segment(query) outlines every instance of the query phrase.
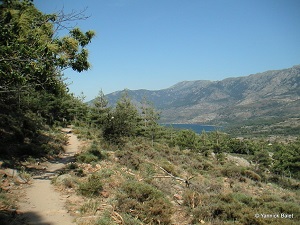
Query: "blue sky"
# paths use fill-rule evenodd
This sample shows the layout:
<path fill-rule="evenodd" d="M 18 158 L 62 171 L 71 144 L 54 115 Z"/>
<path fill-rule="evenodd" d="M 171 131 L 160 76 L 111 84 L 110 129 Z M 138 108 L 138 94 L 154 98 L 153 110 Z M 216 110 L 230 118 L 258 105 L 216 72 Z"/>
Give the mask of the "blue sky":
<path fill-rule="evenodd" d="M 70 70 L 64 71 L 65 76 L 69 78 L 70 90 L 78 96 L 82 91 L 88 100 L 93 99 L 98 93 L 101 88 L 105 94 L 120 90 L 127 89 L 145 89 L 154 90 L 167 88 L 183 80 L 220 80 L 230 77 L 244 76 L 269 70 L 289 68 L 300 63 L 300 0 L 294 0 L 134 0 L 53 0 L 49 1 L 41 0 L 34 0 L 36 7 L 44 13 L 52 13 L 63 9 L 67 14 L 73 10 L 78 11 L 87 8 L 85 14 L 91 18 L 76 23 L 83 31 L 92 30 L 96 31 L 96 36 L 88 47 L 90 55 L 89 60 L 93 66 L 88 72 L 76 73 Z"/>

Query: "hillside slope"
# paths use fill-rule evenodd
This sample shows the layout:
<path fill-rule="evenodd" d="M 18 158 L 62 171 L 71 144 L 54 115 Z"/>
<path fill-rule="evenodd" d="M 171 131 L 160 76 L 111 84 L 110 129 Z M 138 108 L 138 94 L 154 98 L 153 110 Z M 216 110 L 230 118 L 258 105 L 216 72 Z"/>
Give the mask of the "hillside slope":
<path fill-rule="evenodd" d="M 127 90 L 130 97 L 137 104 L 145 97 L 155 105 L 161 112 L 161 118 L 162 122 L 171 123 L 224 123 L 239 120 L 256 119 L 254 118 L 298 117 L 300 106 L 300 64 L 291 68 L 280 70 L 273 70 L 244 77 L 228 78 L 221 81 L 205 81 L 201 80 L 193 81 L 183 81 L 169 88 L 155 91 L 145 90 Z M 123 91 L 119 91 L 106 95 L 111 104 L 114 104 L 120 97 Z"/>

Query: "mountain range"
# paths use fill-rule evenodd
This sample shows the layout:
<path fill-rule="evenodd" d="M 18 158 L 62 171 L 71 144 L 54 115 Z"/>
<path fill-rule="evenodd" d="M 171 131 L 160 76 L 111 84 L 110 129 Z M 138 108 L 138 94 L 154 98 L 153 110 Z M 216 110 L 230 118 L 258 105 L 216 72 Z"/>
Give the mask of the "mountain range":
<path fill-rule="evenodd" d="M 153 103 L 155 108 L 161 112 L 161 123 L 190 123 L 213 124 L 219 124 L 230 123 L 236 121 L 243 121 L 259 119 L 282 118 L 299 118 L 300 114 L 300 64 L 287 69 L 277 70 L 273 70 L 242 77 L 229 78 L 219 81 L 198 80 L 194 81 L 182 81 L 168 88 L 160 90 L 126 90 L 135 105 L 139 105 L 144 97 L 149 101 Z M 111 105 L 114 105 L 121 96 L 124 91 L 117 91 L 105 96 Z"/>

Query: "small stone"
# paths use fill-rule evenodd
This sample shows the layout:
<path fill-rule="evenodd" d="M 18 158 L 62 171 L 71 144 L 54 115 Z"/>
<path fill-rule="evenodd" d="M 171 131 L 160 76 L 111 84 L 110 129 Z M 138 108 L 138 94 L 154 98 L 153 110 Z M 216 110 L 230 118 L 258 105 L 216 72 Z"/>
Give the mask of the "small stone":
<path fill-rule="evenodd" d="M 109 197 L 109 193 L 107 191 L 103 191 L 99 193 L 105 198 L 108 198 Z"/>
<path fill-rule="evenodd" d="M 72 179 L 72 176 L 69 174 L 65 174 L 58 176 L 56 180 L 56 184 L 60 185 L 64 184 L 65 180 Z"/>
<path fill-rule="evenodd" d="M 178 194 L 174 194 L 173 197 L 177 200 L 182 200 L 182 196 Z"/>
<path fill-rule="evenodd" d="M 185 202 L 182 200 L 177 200 L 177 202 L 180 206 L 181 205 Z"/>

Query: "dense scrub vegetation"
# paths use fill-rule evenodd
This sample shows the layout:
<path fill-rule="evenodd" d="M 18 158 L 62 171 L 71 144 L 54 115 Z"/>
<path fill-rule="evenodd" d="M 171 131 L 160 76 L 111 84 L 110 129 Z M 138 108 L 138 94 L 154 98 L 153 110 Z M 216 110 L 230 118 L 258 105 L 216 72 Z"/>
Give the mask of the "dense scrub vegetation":
<path fill-rule="evenodd" d="M 82 139 L 93 140 L 92 144 L 77 157 L 79 168 L 81 164 L 81 158 L 91 153 L 91 149 L 98 149 L 99 154 L 104 156 L 91 164 L 96 170 L 92 172 L 83 171 L 80 176 L 89 177 L 91 173 L 101 175 L 102 185 L 98 197 L 100 201 L 108 202 L 114 210 L 109 212 L 98 213 L 96 219 L 90 224 L 102 224 L 101 220 L 119 224 L 115 214 L 126 224 L 199 224 L 206 222 L 213 224 L 233 223 L 240 224 L 297 224 L 295 219 L 262 218 L 265 215 L 286 213 L 296 216 L 300 213 L 299 201 L 299 189 L 300 185 L 299 166 L 300 141 L 281 142 L 274 140 L 237 138 L 220 131 L 196 133 L 190 130 L 177 130 L 158 125 L 159 113 L 145 100 L 141 103 L 139 108 L 135 107 L 126 93 L 119 100 L 115 108 L 110 108 L 101 91 L 95 103 L 91 105 L 87 113 L 91 119 L 79 123 L 77 133 Z M 259 217 L 254 216 L 259 213 Z"/>
<path fill-rule="evenodd" d="M 119 214 L 127 224 L 200 224 L 204 222 L 214 224 L 232 223 L 241 224 L 297 224 L 295 219 L 262 218 L 262 214 L 273 214 L 288 213 L 297 216 L 300 212 L 299 201 L 299 189 L 300 185 L 297 164 L 299 160 L 292 155 L 299 153 L 299 141 L 287 144 L 265 142 L 261 140 L 239 140 L 219 132 L 203 133 L 199 136 L 191 131 L 177 131 L 158 126 L 157 131 L 160 135 L 155 140 L 141 135 L 119 137 L 122 141 L 113 142 L 102 135 L 102 130 L 80 129 L 80 137 L 97 140 L 98 151 L 107 156 L 91 163 L 93 173 L 86 168 L 80 176 L 88 177 L 78 179 L 88 179 L 91 173 L 100 175 L 102 183 L 101 192 L 97 197 L 99 202 L 108 202 L 114 210 L 108 214 L 94 213 L 99 216 L 90 224 L 95 224 L 108 218 L 118 224 L 114 213 Z M 183 140 L 182 135 L 189 140 L 194 140 L 193 145 L 187 145 Z M 289 152 L 295 152 L 288 157 L 280 155 Z M 85 155 L 89 148 L 80 154 Z M 260 218 L 255 218 L 256 214 L 260 214 Z M 79 168 L 83 165 L 78 161 Z"/>
<path fill-rule="evenodd" d="M 227 131 L 232 134 L 238 136 L 238 135 L 246 137 L 255 137 L 259 136 L 261 137 L 278 136 L 276 137 L 285 136 L 297 136 L 300 132 L 300 119 L 296 117 L 287 117 L 283 116 L 278 118 L 277 117 L 273 118 L 253 118 L 246 121 L 227 121 L 228 125 L 226 128 Z"/>
<path fill-rule="evenodd" d="M 300 177 L 300 140 L 285 143 L 260 139 L 235 138 L 225 133 L 219 131 L 197 134 L 189 130 L 176 130 L 159 125 L 159 112 L 144 98 L 137 108 L 126 93 L 120 98 L 115 107 L 110 107 L 102 91 L 91 105 L 87 105 L 82 102 L 83 98 L 77 98 L 69 93 L 62 76 L 62 70 L 69 67 L 80 72 L 89 68 L 86 46 L 94 35 L 91 31 L 83 33 L 77 28 L 72 29 L 67 37 L 57 37 L 54 32 L 61 27 L 61 14 L 44 15 L 35 8 L 31 1 L 1 1 L 0 52 L 0 135 L 1 157 L 7 159 L 5 167 L 14 166 L 8 160 L 20 156 L 27 158 L 60 153 L 66 138 L 53 130 L 57 127 L 72 123 L 76 127 L 72 130 L 83 140 L 87 140 L 87 145 L 76 157 L 76 162 L 68 165 L 64 172 L 70 174 L 63 179 L 59 175 L 53 182 L 70 191 L 75 191 L 84 200 L 74 206 L 86 220 L 77 222 L 83 224 L 198 224 L 206 223 L 217 224 L 296 224 L 300 215 L 299 197 Z M 10 205 L 4 190 L 0 189 L 1 208 Z M 263 215 L 282 215 L 293 215 L 293 218 L 263 218 Z"/>

